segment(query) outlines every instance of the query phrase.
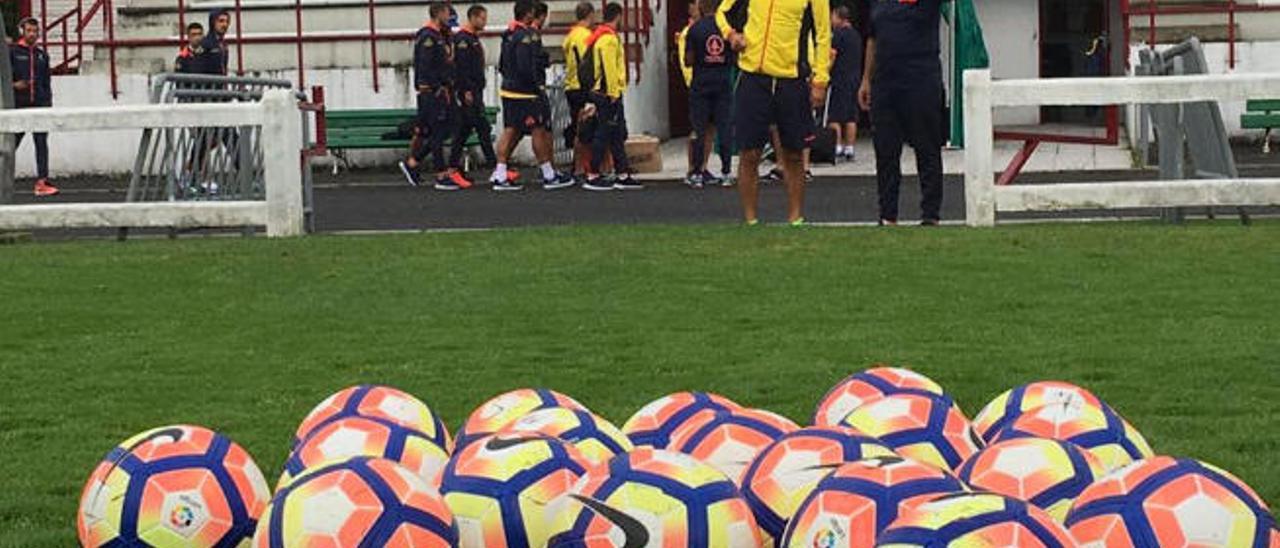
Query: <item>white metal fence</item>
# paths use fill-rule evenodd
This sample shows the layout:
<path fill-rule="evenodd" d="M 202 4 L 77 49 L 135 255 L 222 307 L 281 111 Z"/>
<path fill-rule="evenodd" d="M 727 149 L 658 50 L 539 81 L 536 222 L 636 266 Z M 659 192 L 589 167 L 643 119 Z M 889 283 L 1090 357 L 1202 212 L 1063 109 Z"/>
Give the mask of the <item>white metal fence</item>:
<path fill-rule="evenodd" d="M 264 159 L 265 200 L 181 202 L 65 203 L 19 205 L 0 205 L 0 230 L 87 228 L 158 227 L 186 228 L 265 226 L 270 237 L 300 236 L 304 230 L 301 152 L 303 148 L 301 116 L 296 97 L 289 90 L 272 90 L 265 93 L 262 102 L 136 105 L 110 107 L 29 109 L 0 112 L 0 133 L 47 132 L 125 129 L 260 126 Z"/>
<path fill-rule="evenodd" d="M 992 81 L 990 70 L 968 70 L 964 77 L 966 223 L 971 226 L 993 226 L 998 212 L 1201 206 L 1280 206 L 1280 178 L 1207 180 L 1190 180 L 1047 184 L 996 186 L 993 168 L 993 108 L 1025 106 L 1082 106 L 1129 103 L 1161 104 L 1200 101 L 1237 101 L 1280 97 L 1280 74 L 1241 74 L 1235 75 L 1041 79 Z"/>

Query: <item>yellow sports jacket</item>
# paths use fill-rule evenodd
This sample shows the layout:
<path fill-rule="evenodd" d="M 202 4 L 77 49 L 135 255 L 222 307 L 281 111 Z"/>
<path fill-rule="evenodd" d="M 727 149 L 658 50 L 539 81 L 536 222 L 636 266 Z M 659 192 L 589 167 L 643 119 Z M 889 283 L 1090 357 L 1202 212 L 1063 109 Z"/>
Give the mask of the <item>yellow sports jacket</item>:
<path fill-rule="evenodd" d="M 585 55 L 587 38 L 593 33 L 587 25 L 576 24 L 568 31 L 562 45 L 566 62 L 565 87 L 566 91 L 574 91 L 582 88 L 578 81 L 577 60 Z"/>
<path fill-rule="evenodd" d="M 692 66 L 687 65 L 686 56 L 686 41 L 687 33 L 692 23 L 689 23 L 676 33 L 675 37 L 678 63 L 682 73 L 686 87 L 691 86 L 692 76 Z"/>
<path fill-rule="evenodd" d="M 620 98 L 627 88 L 627 70 L 624 49 L 618 35 L 612 28 L 604 24 L 600 24 L 587 41 L 587 47 L 594 47 L 594 57 L 596 64 L 596 73 L 597 82 L 593 85 L 592 90 L 602 90 L 605 95 L 615 99 Z"/>
<path fill-rule="evenodd" d="M 829 82 L 830 56 L 826 54 L 830 49 L 831 40 L 830 7 L 829 0 L 722 0 L 716 12 L 717 25 L 726 37 L 732 32 L 739 31 L 743 34 L 747 47 L 739 54 L 739 68 L 744 71 L 780 78 L 799 78 L 800 51 L 803 41 L 813 40 L 817 47 L 809 46 L 812 62 L 810 67 L 813 82 L 824 85 Z M 746 24 L 739 30 L 730 22 L 731 12 L 740 13 L 739 10 L 746 10 Z"/>

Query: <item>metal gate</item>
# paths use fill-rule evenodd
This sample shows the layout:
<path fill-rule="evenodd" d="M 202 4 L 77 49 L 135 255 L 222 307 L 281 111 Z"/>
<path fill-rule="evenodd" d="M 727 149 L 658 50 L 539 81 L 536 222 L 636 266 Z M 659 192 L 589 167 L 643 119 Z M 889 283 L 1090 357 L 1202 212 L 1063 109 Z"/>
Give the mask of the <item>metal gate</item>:
<path fill-rule="evenodd" d="M 126 201 L 265 200 L 263 151 L 260 126 L 236 126 L 151 129 L 143 130 L 128 189 Z M 157 76 L 153 85 L 150 100 L 154 104 L 258 102 L 266 89 L 293 89 L 289 80 L 168 73 Z M 305 216 L 308 229 L 313 225 L 312 181 L 308 161 L 300 155 L 300 166 L 302 170 Z M 310 116 L 303 112 L 303 143 L 312 143 Z M 307 100 L 304 94 L 296 92 L 299 101 Z"/>

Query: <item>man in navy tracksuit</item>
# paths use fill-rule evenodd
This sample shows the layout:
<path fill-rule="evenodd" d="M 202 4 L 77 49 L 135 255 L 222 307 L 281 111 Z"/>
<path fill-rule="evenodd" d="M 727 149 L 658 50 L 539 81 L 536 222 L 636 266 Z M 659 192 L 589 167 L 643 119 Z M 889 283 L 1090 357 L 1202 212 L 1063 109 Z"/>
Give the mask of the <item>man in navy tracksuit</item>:
<path fill-rule="evenodd" d="M 572 187 L 576 182 L 570 175 L 557 172 L 552 164 L 554 151 L 550 126 L 550 106 L 545 91 L 546 74 L 549 63 L 542 41 L 540 26 L 547 13 L 545 4 L 531 0 L 516 0 L 513 4 L 514 19 L 504 34 L 499 59 L 501 86 L 499 92 L 502 102 L 503 130 L 496 148 L 498 160 L 490 180 L 494 191 L 518 191 L 524 187 L 518 183 L 516 173 L 508 169 L 508 161 L 513 150 L 524 135 L 530 135 L 544 190 L 554 190 Z"/>
<path fill-rule="evenodd" d="M 21 37 L 9 47 L 12 72 L 15 103 L 17 109 L 48 107 L 52 106 L 51 74 L 49 59 L 45 51 L 37 46 L 40 29 L 38 21 L 33 18 L 24 18 L 19 25 Z M 38 132 L 32 134 L 36 153 L 37 177 L 33 191 L 36 196 L 51 196 L 59 193 L 58 189 L 48 183 L 48 146 L 47 133 Z M 16 146 L 20 145 L 25 134 L 18 134 Z"/>
<path fill-rule="evenodd" d="M 188 43 L 183 45 L 180 49 L 174 64 L 174 71 L 177 73 L 188 74 L 193 73 L 193 63 L 197 52 L 201 50 L 201 44 L 204 38 L 204 26 L 198 22 L 193 22 L 188 25 L 186 30 L 188 39 Z"/>
<path fill-rule="evenodd" d="M 418 171 L 427 154 L 431 154 L 433 166 L 436 171 L 435 188 L 441 190 L 454 190 L 469 187 L 470 183 L 462 184 L 449 178 L 444 149 L 445 140 L 451 135 L 451 104 L 453 99 L 452 78 L 453 74 L 452 45 L 447 35 L 449 12 L 448 6 L 441 2 L 433 2 L 429 8 L 429 20 L 418 32 L 415 39 L 414 60 L 414 79 L 417 95 L 417 134 L 412 143 L 409 157 L 399 164 L 402 172 L 411 186 L 419 186 L 422 182 Z"/>
<path fill-rule="evenodd" d="M 479 35 L 487 24 L 487 9 L 481 5 L 473 5 L 467 11 L 467 22 L 453 37 L 454 66 L 455 70 L 454 86 L 457 103 L 457 127 L 454 135 L 450 160 L 452 181 L 461 186 L 464 181 L 471 186 L 462 174 L 462 158 L 466 142 L 474 131 L 479 141 L 486 163 L 496 165 L 497 160 L 492 141 L 492 128 L 486 115 L 483 93 L 486 86 L 485 63 L 485 54 Z"/>
<path fill-rule="evenodd" d="M 231 18 L 230 14 L 226 9 L 218 8 L 210 12 L 208 18 L 209 28 L 193 57 L 190 67 L 191 73 L 223 76 L 227 75 L 229 56 L 229 51 L 225 42 L 225 36 L 229 29 Z"/>
<path fill-rule="evenodd" d="M 737 54 L 728 45 L 717 25 L 715 18 L 716 0 L 700 0 L 701 18 L 690 26 L 685 38 L 685 63 L 694 69 L 690 89 L 690 120 L 693 131 L 692 162 L 688 184 L 695 187 L 701 187 L 706 184 L 724 184 L 731 181 L 730 176 L 733 137 L 731 68 L 737 64 Z M 707 134 L 713 123 L 716 130 L 721 160 L 721 177 L 716 177 L 706 169 L 705 144 Z"/>
<path fill-rule="evenodd" d="M 910 144 L 915 151 L 922 194 L 922 225 L 930 226 L 938 225 L 943 194 L 942 159 L 942 117 L 943 94 L 939 32 L 942 0 L 872 0 L 870 28 L 863 79 L 859 91 L 859 104 L 870 111 L 874 130 L 873 141 L 875 150 L 881 225 L 897 224 L 899 192 L 901 182 L 900 159 L 904 142 Z"/>

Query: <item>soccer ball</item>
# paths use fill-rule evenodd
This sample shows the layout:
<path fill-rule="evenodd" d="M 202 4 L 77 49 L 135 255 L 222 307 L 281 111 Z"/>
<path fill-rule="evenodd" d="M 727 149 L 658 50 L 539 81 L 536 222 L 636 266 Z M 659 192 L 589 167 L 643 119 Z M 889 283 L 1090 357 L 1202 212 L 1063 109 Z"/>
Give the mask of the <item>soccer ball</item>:
<path fill-rule="evenodd" d="M 416 397 L 395 388 L 375 385 L 359 385 L 344 389 L 328 397 L 314 408 L 301 423 L 295 435 L 293 448 L 297 447 L 311 433 L 321 426 L 338 419 L 354 416 L 379 419 L 420 432 L 437 443 L 445 452 L 451 449 L 449 434 L 444 424 L 431 408 Z"/>
<path fill-rule="evenodd" d="M 109 452 L 91 474 L 82 492 L 77 517 L 77 532 L 82 546 L 143 545 L 161 547 L 205 547 L 235 545 L 249 538 L 270 498 L 270 492 L 261 471 L 247 452 L 228 438 L 199 426 L 180 425 L 152 429 L 133 436 Z"/>
<path fill-rule="evenodd" d="M 988 493 L 959 493 L 940 497 L 925 503 L 899 517 L 878 537 L 876 546 L 884 548 L 942 547 L 991 548 L 1074 548 L 1076 544 L 1067 531 L 1040 508 L 1012 498 Z"/>
<path fill-rule="evenodd" d="M 1023 500 L 1045 510 L 1056 520 L 1063 521 L 1072 502 L 1087 486 L 1105 474 L 1105 468 L 1099 459 L 1091 453 L 1068 442 L 1039 438 L 1021 438 L 1001 441 L 982 449 L 963 464 L 957 474 L 965 483 L 974 488 Z"/>
<path fill-rule="evenodd" d="M 635 448 L 625 434 L 610 422 L 587 411 L 558 408 L 549 408 L 530 413 L 503 429 L 502 432 L 539 433 L 560 439 L 573 445 L 578 449 L 592 462 L 606 461 L 616 455 L 630 451 Z"/>
<path fill-rule="evenodd" d="M 868 458 L 896 456 L 894 452 L 875 439 L 863 435 L 852 429 L 837 426 L 804 428 L 784 435 L 761 452 L 748 469 L 742 483 L 743 496 L 753 511 L 759 525 L 772 540 L 776 541 L 782 536 L 787 522 L 801 503 L 821 479 L 843 464 Z"/>
<path fill-rule="evenodd" d="M 465 548 L 527 548 L 544 546 L 550 533 L 549 529 L 555 517 L 552 504 L 569 490 L 586 470 L 589 461 L 574 446 L 546 435 L 530 433 L 505 433 L 482 438 L 454 455 L 445 471 L 441 489 L 459 527 L 460 547 Z"/>
<path fill-rule="evenodd" d="M 1044 406 L 1025 413 L 1000 432 L 996 439 L 1002 440 L 1026 437 L 1040 437 L 1071 442 L 1091 452 L 1101 460 L 1108 472 L 1134 461 L 1149 457 L 1154 454 L 1144 437 L 1133 427 L 1109 407 L 1098 408 L 1072 403 L 1063 403 Z"/>
<path fill-rule="evenodd" d="M 740 405 L 722 396 L 710 393 L 698 392 L 679 392 L 665 396 L 645 405 L 624 423 L 622 430 L 636 446 L 646 446 L 664 449 L 668 447 L 672 433 L 698 412 L 707 409 L 715 411 L 732 411 L 741 409 Z"/>
<path fill-rule="evenodd" d="M 948 396 L 941 396 L 929 393 L 905 393 L 887 396 L 856 409 L 844 421 L 845 425 L 877 438 L 903 456 L 947 470 L 953 470 L 981 448 L 982 444 L 963 413 Z"/>
<path fill-rule="evenodd" d="M 673 433 L 669 449 L 690 455 L 722 471 L 736 484 L 740 484 L 743 474 L 759 453 L 772 443 L 787 433 L 798 430 L 798 426 L 786 418 L 759 409 L 742 409 L 730 412 L 705 410 L 698 413 Z"/>
<path fill-rule="evenodd" d="M 432 488 L 439 488 L 440 475 L 449 459 L 449 454 L 432 440 L 421 433 L 380 419 L 359 417 L 349 417 L 330 422 L 317 429 L 294 451 L 286 462 L 284 471 L 277 485 L 277 490 L 286 485 L 299 474 L 312 467 L 325 463 L 361 456 L 385 458 L 396 462 L 417 474 Z"/>
<path fill-rule="evenodd" d="M 497 432 L 529 413 L 541 409 L 560 407 L 577 410 L 587 410 L 583 405 L 569 397 L 549 389 L 517 389 L 496 396 L 486 402 L 472 412 L 457 435 L 457 450 L 477 439 Z"/>
<path fill-rule="evenodd" d="M 949 473 L 930 466 L 899 457 L 879 457 L 841 465 L 820 481 L 799 507 L 788 524 L 779 546 L 789 548 L 870 548 L 881 531 L 902 513 L 922 503 L 942 495 L 965 491 L 964 483 Z"/>
<path fill-rule="evenodd" d="M 1153 548 L 1173 546 L 1264 548 L 1277 545 L 1270 538 L 1276 523 L 1261 499 L 1247 486 L 1228 472 L 1199 461 L 1159 456 L 1132 463 L 1090 486 L 1077 498 L 1066 519 L 1066 524 L 1081 546 L 1093 548 Z"/>
<path fill-rule="evenodd" d="M 649 448 L 643 448 L 621 455 L 588 471 L 563 500 L 556 530 L 548 545 L 552 548 L 567 547 L 644 546 L 702 548 L 758 548 L 762 540 L 751 512 L 735 486 L 723 473 L 687 455 Z"/>
<path fill-rule="evenodd" d="M 307 471 L 293 483 L 277 492 L 259 524 L 252 543 L 255 548 L 279 548 L 299 546 L 411 546 L 417 548 L 443 548 L 457 546 L 457 531 L 451 514 L 438 492 L 412 471 L 390 460 L 367 457 L 357 457 L 342 462 L 326 464 Z"/>
<path fill-rule="evenodd" d="M 887 395 L 903 393 L 929 393 L 939 395 L 945 395 L 942 387 L 927 377 L 905 368 L 879 366 L 849 376 L 829 390 L 816 408 L 812 421 L 815 426 L 838 425 L 850 413 L 857 408 Z"/>
<path fill-rule="evenodd" d="M 974 428 L 984 441 L 989 442 L 993 441 L 1000 431 L 1024 413 L 1033 409 L 1047 405 L 1062 404 L 1077 406 L 1086 406 L 1101 409 L 1107 405 L 1088 390 L 1069 383 L 1058 381 L 1041 381 L 1027 384 L 1005 391 L 990 402 L 974 418 Z"/>

